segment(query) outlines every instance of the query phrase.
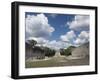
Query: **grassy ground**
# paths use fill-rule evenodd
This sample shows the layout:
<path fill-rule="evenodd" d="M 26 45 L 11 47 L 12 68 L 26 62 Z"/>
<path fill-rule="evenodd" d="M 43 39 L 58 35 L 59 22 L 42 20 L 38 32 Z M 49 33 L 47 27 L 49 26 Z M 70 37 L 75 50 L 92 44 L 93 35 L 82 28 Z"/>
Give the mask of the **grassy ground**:
<path fill-rule="evenodd" d="M 64 57 L 55 57 L 47 60 L 33 61 L 26 61 L 25 65 L 26 63 L 25 67 L 26 65 L 26 68 L 30 68 L 43 67 L 52 67 L 65 66 L 69 66 L 82 65 L 89 65 L 89 57 L 87 57 L 83 59 L 77 59 L 69 60 Z"/>

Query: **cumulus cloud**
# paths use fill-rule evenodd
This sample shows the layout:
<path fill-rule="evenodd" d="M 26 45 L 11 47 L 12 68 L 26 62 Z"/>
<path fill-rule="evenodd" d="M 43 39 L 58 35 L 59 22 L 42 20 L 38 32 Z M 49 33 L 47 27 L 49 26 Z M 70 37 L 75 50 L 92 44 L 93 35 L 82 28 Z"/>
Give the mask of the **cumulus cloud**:
<path fill-rule="evenodd" d="M 48 47 L 52 49 L 59 50 L 61 48 L 66 48 L 71 45 L 72 44 L 70 44 L 66 42 L 61 41 L 51 40 L 51 41 L 41 37 L 37 38 L 35 37 L 31 37 L 27 40 L 33 40 L 37 41 L 36 47 L 37 46 L 44 46 Z"/>
<path fill-rule="evenodd" d="M 54 18 L 58 15 L 53 13 L 48 16 L 51 16 L 53 18 Z"/>
<path fill-rule="evenodd" d="M 66 41 L 69 42 L 75 38 L 76 36 L 75 32 L 72 30 L 68 32 L 64 35 L 61 35 L 60 38 L 62 41 Z"/>
<path fill-rule="evenodd" d="M 82 31 L 78 36 L 78 38 L 73 42 L 77 45 L 83 44 L 89 41 L 89 32 L 85 31 Z"/>
<path fill-rule="evenodd" d="M 42 45 L 48 42 L 49 40 L 46 39 L 42 37 L 37 37 L 39 38 L 35 37 L 31 37 L 26 40 L 33 40 L 37 41 L 38 46 L 39 44 Z"/>
<path fill-rule="evenodd" d="M 77 14 L 72 22 L 67 22 L 67 24 L 71 30 L 67 32 L 66 33 L 66 34 L 60 36 L 60 40 L 50 40 L 48 39 L 52 34 L 55 30 L 54 27 L 53 27 L 49 24 L 48 19 L 44 14 L 38 14 L 36 15 L 27 15 L 26 20 L 26 30 L 25 32 L 26 40 L 29 39 L 27 40 L 32 40 L 32 39 L 37 41 L 37 44 L 35 45 L 39 46 L 43 45 L 42 46 L 50 47 L 50 48 L 58 50 L 58 49 L 62 48 L 66 48 L 71 45 L 76 44 L 74 45 L 79 45 L 89 41 L 89 31 L 88 33 L 89 27 L 89 16 L 80 16 L 78 15 L 77 17 Z M 76 30 L 80 32 L 81 32 L 77 37 L 76 35 L 78 34 L 75 34 Z M 57 16 L 56 14 L 50 14 L 52 17 L 53 18 Z"/>
<path fill-rule="evenodd" d="M 26 36 L 25 34 L 26 38 L 26 42 L 29 40 L 36 40 L 37 42 L 36 46 L 44 46 L 48 47 L 52 49 L 56 49 L 57 50 L 61 48 L 65 48 L 71 44 L 68 44 L 68 43 L 61 41 L 53 40 L 49 41 L 51 40 L 48 40 L 48 37 L 52 35 L 52 32 L 56 31 L 55 30 L 48 22 L 48 18 L 43 14 L 39 14 L 35 15 L 27 15 L 26 20 Z M 52 17 L 56 16 L 58 15 L 52 14 L 51 13 Z M 69 34 L 70 36 L 70 31 Z"/>
<path fill-rule="evenodd" d="M 26 38 L 33 37 L 46 37 L 51 36 L 52 32 L 55 30 L 54 27 L 51 26 L 48 22 L 48 18 L 43 14 L 39 14 L 35 15 L 27 15 L 26 20 Z"/>
<path fill-rule="evenodd" d="M 73 20 L 74 21 L 68 22 L 67 21 L 67 25 L 68 25 L 70 29 L 78 31 L 83 30 L 89 30 L 89 16 L 87 15 L 76 15 Z"/>
<path fill-rule="evenodd" d="M 70 44 L 66 42 L 53 40 L 51 41 L 49 41 L 49 42 L 45 44 L 45 46 L 50 47 L 52 49 L 60 50 L 58 49 L 62 48 L 68 48 L 66 47 L 70 46 Z"/>

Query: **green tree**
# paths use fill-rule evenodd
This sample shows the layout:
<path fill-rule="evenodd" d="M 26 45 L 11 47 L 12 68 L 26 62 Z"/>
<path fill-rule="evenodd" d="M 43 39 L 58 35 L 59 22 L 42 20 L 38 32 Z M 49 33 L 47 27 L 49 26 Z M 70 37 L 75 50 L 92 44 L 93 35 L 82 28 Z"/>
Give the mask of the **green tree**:
<path fill-rule="evenodd" d="M 37 41 L 33 40 L 28 40 L 31 46 L 35 46 L 37 43 Z"/>
<path fill-rule="evenodd" d="M 66 49 L 60 49 L 60 54 L 63 55 L 67 56 L 71 55 L 72 50 L 76 47 L 74 46 L 70 46 Z"/>
<path fill-rule="evenodd" d="M 47 47 L 45 47 L 45 56 L 50 57 L 54 56 L 55 54 L 55 50 L 51 49 Z"/>

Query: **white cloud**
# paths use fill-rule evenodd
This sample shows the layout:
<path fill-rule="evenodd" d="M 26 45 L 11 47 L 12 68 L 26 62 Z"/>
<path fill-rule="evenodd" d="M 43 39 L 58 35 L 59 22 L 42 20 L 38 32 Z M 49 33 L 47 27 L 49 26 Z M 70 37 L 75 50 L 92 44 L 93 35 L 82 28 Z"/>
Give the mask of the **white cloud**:
<path fill-rule="evenodd" d="M 66 42 L 53 40 L 51 41 L 49 41 L 49 42 L 45 44 L 45 46 L 50 47 L 52 49 L 56 49 L 57 50 L 61 48 L 68 48 L 66 47 L 70 46 L 70 44 Z"/>
<path fill-rule="evenodd" d="M 26 20 L 26 38 L 31 37 L 46 37 L 50 36 L 55 29 L 48 23 L 48 18 L 43 14 L 38 14 L 36 15 L 27 15 Z"/>
<path fill-rule="evenodd" d="M 36 43 L 42 45 L 48 42 L 49 40 L 46 39 L 42 37 L 37 37 L 39 38 L 33 37 L 31 37 L 26 40 L 34 40 L 38 42 Z"/>
<path fill-rule="evenodd" d="M 85 31 L 82 31 L 78 36 L 78 38 L 73 42 L 77 45 L 80 45 L 85 43 L 89 41 L 89 32 Z"/>
<path fill-rule="evenodd" d="M 78 37 L 82 39 L 87 38 L 85 39 L 89 39 L 89 32 L 85 31 L 82 31 L 79 35 Z"/>
<path fill-rule="evenodd" d="M 67 21 L 67 25 L 68 25 L 70 29 L 78 31 L 83 30 L 89 30 L 89 16 L 83 15 L 76 15 L 73 20 L 74 21 L 68 22 Z"/>
<path fill-rule="evenodd" d="M 50 17 L 54 18 L 58 15 L 56 14 L 52 13 L 48 16 L 52 16 Z"/>
<path fill-rule="evenodd" d="M 60 38 L 62 41 L 66 41 L 69 42 L 75 38 L 76 36 L 75 32 L 72 30 L 68 32 L 64 35 L 61 35 Z"/>
<path fill-rule="evenodd" d="M 37 38 L 33 37 L 31 37 L 27 40 L 32 40 L 32 39 L 37 41 L 36 47 L 37 46 L 44 46 L 48 47 L 52 49 L 59 50 L 61 48 L 66 48 L 71 45 L 72 44 L 70 44 L 66 42 L 53 40 L 50 41 L 46 39 L 41 37 Z"/>

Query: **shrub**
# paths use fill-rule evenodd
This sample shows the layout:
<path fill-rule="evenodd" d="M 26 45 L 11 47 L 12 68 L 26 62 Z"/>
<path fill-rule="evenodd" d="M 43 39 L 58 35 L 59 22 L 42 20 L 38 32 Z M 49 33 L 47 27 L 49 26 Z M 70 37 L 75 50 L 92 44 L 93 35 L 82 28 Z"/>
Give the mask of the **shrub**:
<path fill-rule="evenodd" d="M 45 56 L 50 57 L 54 56 L 55 54 L 55 50 L 51 49 L 47 47 L 45 47 Z"/>
<path fill-rule="evenodd" d="M 63 55 L 67 56 L 71 55 L 72 50 L 76 47 L 75 46 L 71 46 L 66 49 L 60 49 L 60 54 Z"/>

